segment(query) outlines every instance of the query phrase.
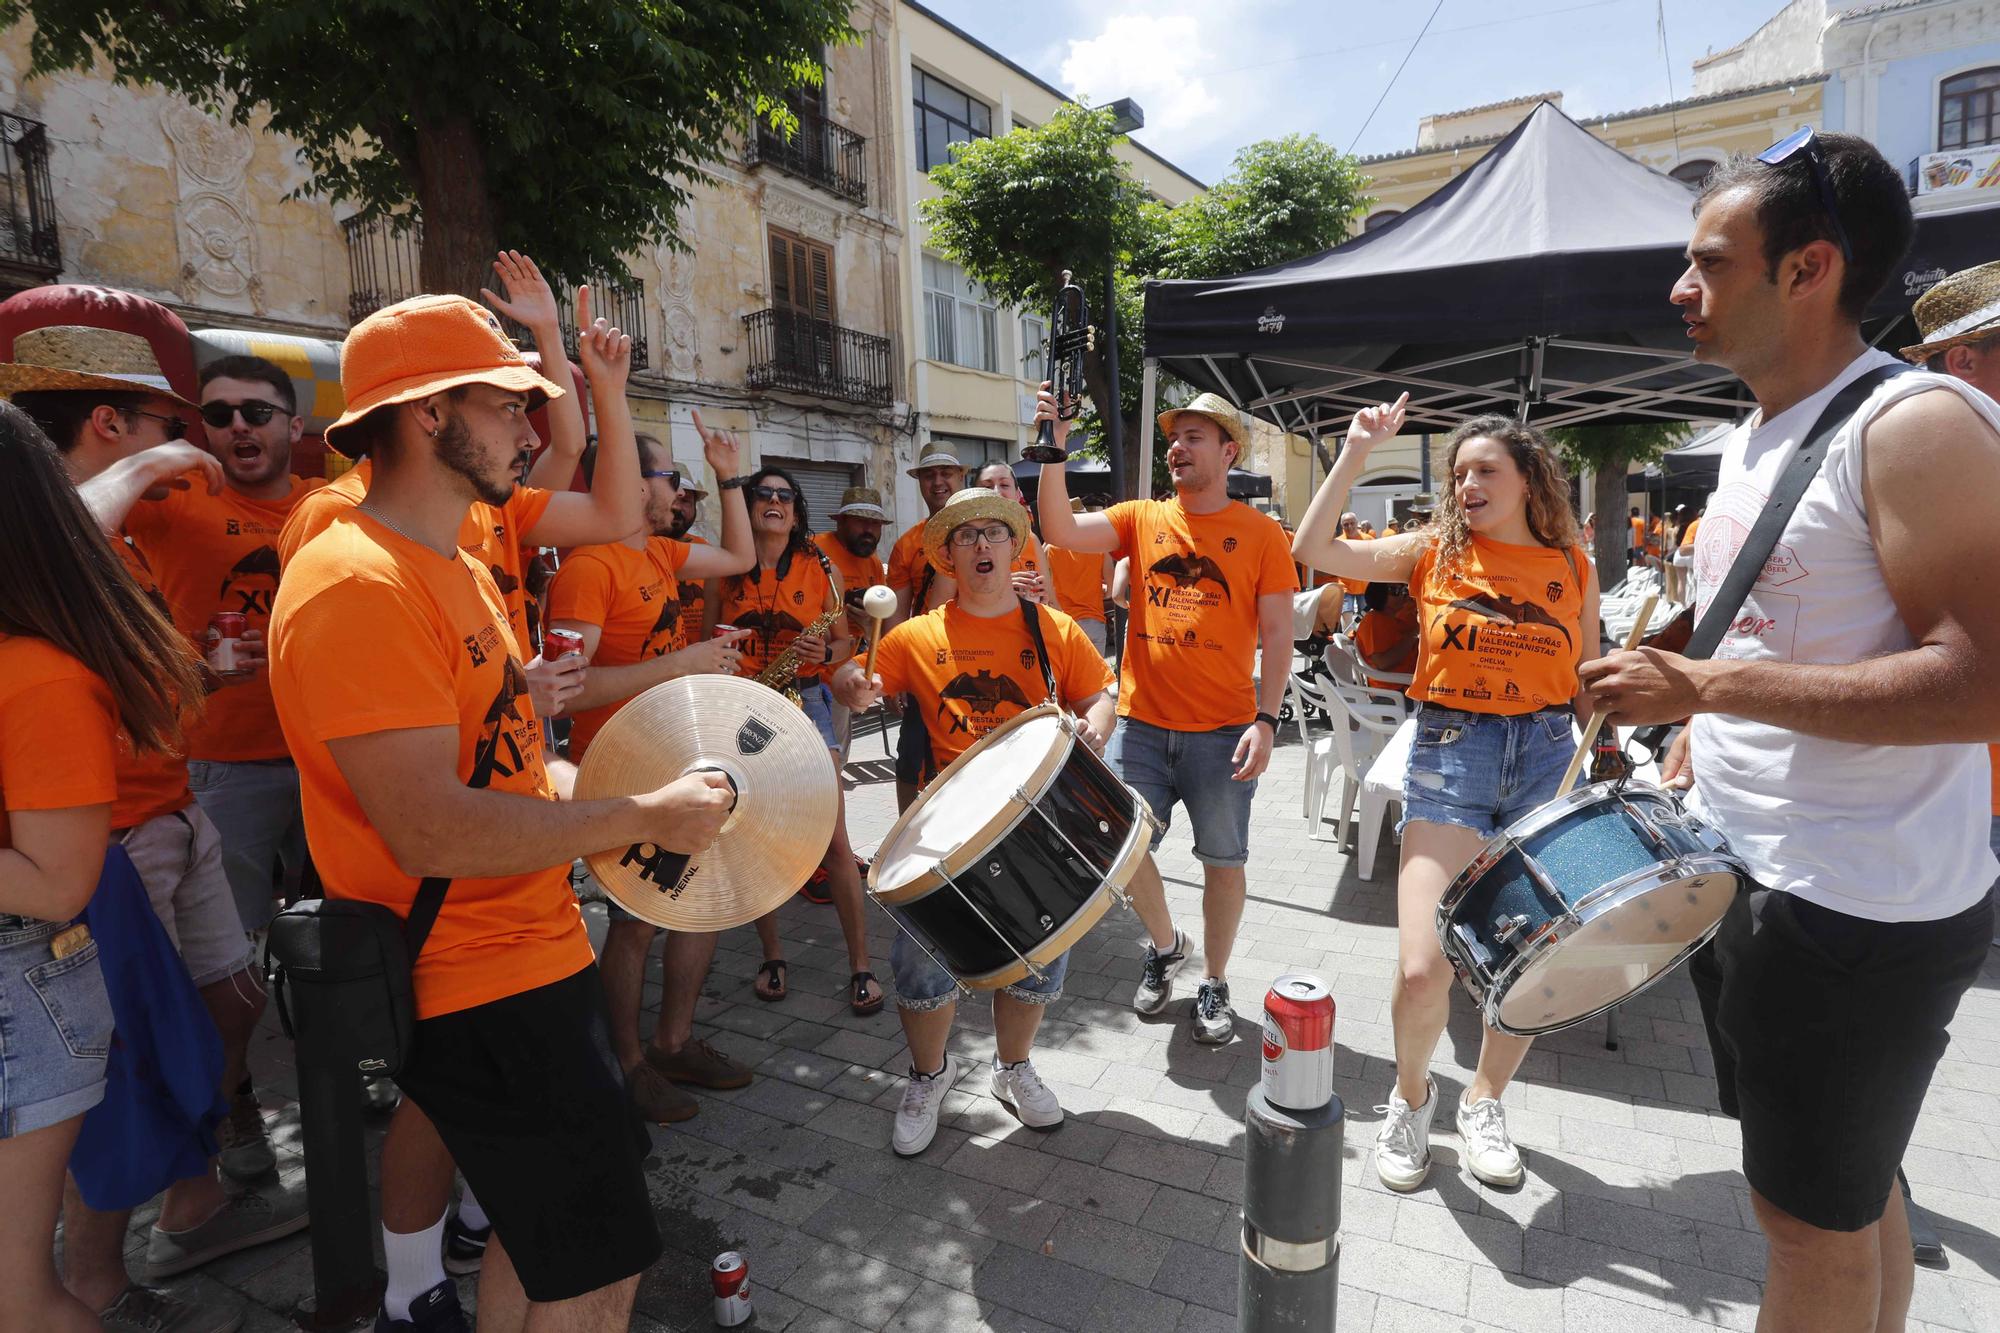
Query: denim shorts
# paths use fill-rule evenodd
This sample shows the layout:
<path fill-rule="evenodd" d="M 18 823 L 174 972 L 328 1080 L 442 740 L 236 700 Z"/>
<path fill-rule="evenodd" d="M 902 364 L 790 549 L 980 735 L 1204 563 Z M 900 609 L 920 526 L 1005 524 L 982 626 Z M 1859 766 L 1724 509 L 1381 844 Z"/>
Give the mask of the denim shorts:
<path fill-rule="evenodd" d="M 823 681 L 815 680 L 798 682 L 800 702 L 804 712 L 814 723 L 827 747 L 837 753 L 842 747 L 839 735 L 834 726 L 830 691 Z"/>
<path fill-rule="evenodd" d="M 95 939 L 61 959 L 53 958 L 49 941 L 71 923 L 0 915 L 0 1138 L 19 1136 L 63 1122 L 90 1109 L 104 1099 L 107 1055 L 113 1030 L 113 1020 Z"/>
<path fill-rule="evenodd" d="M 298 770 L 289 761 L 188 761 L 190 787 L 196 800 L 220 834 L 223 864 L 244 929 L 255 931 L 267 926 L 280 898 L 294 897 L 306 853 Z"/>
<path fill-rule="evenodd" d="M 1462 826 L 1489 837 L 1553 798 L 1576 747 L 1572 731 L 1573 713 L 1567 709 L 1546 709 L 1520 716 L 1472 713 L 1425 703 L 1418 715 L 1409 764 L 1404 776 L 1401 829 L 1413 820 Z"/>
<path fill-rule="evenodd" d="M 1120 778 L 1142 795 L 1160 824 L 1151 841 L 1152 850 L 1159 846 L 1176 800 L 1185 807 L 1192 827 L 1195 859 L 1208 866 L 1242 866 L 1247 862 L 1249 818 L 1258 781 L 1234 781 L 1234 753 L 1248 726 L 1231 726 L 1204 732 L 1175 731 L 1121 716 L 1106 749 L 1105 759 Z"/>
<path fill-rule="evenodd" d="M 923 1012 L 937 1010 L 955 998 L 956 986 L 954 978 L 905 932 L 898 930 L 891 947 L 889 957 L 898 1007 L 906 1011 Z M 1039 980 L 1032 975 L 1001 988 L 1002 992 L 1026 1004 L 1046 1007 L 1060 997 L 1069 955 L 1067 950 L 1049 964 L 1039 964 L 1044 974 Z"/>
<path fill-rule="evenodd" d="M 253 968 L 254 958 L 223 863 L 219 833 L 198 804 L 179 811 L 157 816 L 124 832 L 122 842 L 145 888 L 153 909 L 187 967 L 197 989 Z"/>

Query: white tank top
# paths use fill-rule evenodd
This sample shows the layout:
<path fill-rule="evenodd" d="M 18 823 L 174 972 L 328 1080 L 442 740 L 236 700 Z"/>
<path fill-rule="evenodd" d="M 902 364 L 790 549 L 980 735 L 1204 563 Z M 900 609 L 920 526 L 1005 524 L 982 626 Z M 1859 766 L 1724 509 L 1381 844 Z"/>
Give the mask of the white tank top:
<path fill-rule="evenodd" d="M 1985 895 L 2000 869 L 1988 844 L 1991 791 L 1985 745 L 1877 746 L 1814 737 L 1733 716 L 1701 713 L 1691 725 L 1695 783 L 1690 805 L 1718 828 L 1761 883 L 1853 916 L 1880 921 L 1935 920 L 1966 910 Z M 1845 664 L 1914 647 L 1883 578 L 1863 502 L 1863 431 L 1887 406 L 1913 393 L 1941 389 L 1957 392 L 1999 432 L 2000 405 L 1957 379 L 1915 370 L 1881 385 L 1831 441 L 1821 469 L 1802 497 L 1751 592 L 1716 651 L 1717 658 Z M 1718 483 L 1698 532 L 1693 557 L 1697 603 L 1707 606 L 1801 440 L 1839 389 L 1876 366 L 1895 364 L 1895 357 L 1871 349 L 1818 392 L 1765 423 L 1755 415 L 1726 440 Z"/>

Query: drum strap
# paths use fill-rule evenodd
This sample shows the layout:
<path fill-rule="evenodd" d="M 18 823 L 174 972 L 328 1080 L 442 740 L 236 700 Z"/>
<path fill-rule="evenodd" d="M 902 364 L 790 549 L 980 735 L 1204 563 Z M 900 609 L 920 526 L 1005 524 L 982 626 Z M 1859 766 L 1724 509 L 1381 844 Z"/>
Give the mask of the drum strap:
<path fill-rule="evenodd" d="M 1764 568 L 1801 496 L 1819 472 L 1831 440 L 1881 384 L 1896 376 L 1914 370 L 1914 366 L 1900 365 L 1876 367 L 1850 383 L 1828 403 L 1780 476 L 1764 511 L 1760 514 L 1714 596 L 1701 615 L 1682 655 L 1693 660 L 1711 657 Z M 1658 754 L 1670 727 L 1663 725 L 1641 729 L 1635 737 L 1650 753 Z"/>
<path fill-rule="evenodd" d="M 1045 684 L 1048 702 L 1060 704 L 1040 623 L 1038 605 L 1024 598 L 1019 600 L 1020 610 L 1035 650 L 1041 674 Z"/>

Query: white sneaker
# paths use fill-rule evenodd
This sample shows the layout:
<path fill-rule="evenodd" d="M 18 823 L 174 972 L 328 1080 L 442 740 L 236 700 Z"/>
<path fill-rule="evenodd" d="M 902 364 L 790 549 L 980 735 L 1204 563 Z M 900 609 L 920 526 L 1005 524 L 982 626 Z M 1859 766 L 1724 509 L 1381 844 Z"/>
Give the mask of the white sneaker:
<path fill-rule="evenodd" d="M 1053 1131 L 1062 1124 L 1063 1112 L 1056 1095 L 1042 1081 L 1029 1060 L 1008 1067 L 995 1060 L 991 1084 L 993 1096 L 1027 1128 L 1043 1132 Z"/>
<path fill-rule="evenodd" d="M 935 1136 L 943 1100 L 961 1072 L 955 1060 L 948 1052 L 943 1068 L 934 1075 L 919 1075 L 913 1068 L 894 1122 L 892 1133 L 892 1149 L 897 1155 L 912 1156 L 921 1153 L 929 1146 Z"/>
<path fill-rule="evenodd" d="M 1132 1007 L 1143 1016 L 1155 1014 L 1165 1007 L 1171 997 L 1173 979 L 1185 964 L 1187 943 L 1184 934 L 1176 929 L 1172 948 L 1162 955 L 1152 943 L 1148 942 L 1142 966 L 1142 977 L 1135 990 Z"/>
<path fill-rule="evenodd" d="M 1506 1188 L 1519 1185 L 1526 1176 L 1523 1161 L 1507 1132 L 1503 1109 L 1497 1099 L 1485 1098 L 1469 1104 L 1461 1100 L 1457 1106 L 1456 1125 L 1464 1144 L 1465 1164 L 1476 1178 L 1491 1186 Z"/>
<path fill-rule="evenodd" d="M 1392 1088 L 1388 1103 L 1375 1107 L 1385 1117 L 1377 1136 L 1377 1176 L 1387 1188 L 1400 1192 L 1414 1191 L 1425 1180 L 1430 1162 L 1428 1140 L 1438 1101 L 1438 1094 L 1434 1082 L 1426 1076 L 1426 1102 L 1414 1109 Z"/>

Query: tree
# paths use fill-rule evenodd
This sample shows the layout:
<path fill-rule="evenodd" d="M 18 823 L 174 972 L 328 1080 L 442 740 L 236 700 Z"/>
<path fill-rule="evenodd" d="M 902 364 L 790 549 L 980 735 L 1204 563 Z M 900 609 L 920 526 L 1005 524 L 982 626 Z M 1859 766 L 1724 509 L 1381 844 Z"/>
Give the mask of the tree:
<path fill-rule="evenodd" d="M 1602 586 L 1609 587 L 1622 580 L 1629 538 L 1627 477 L 1630 464 L 1652 462 L 1688 436 L 1687 424 L 1675 422 L 1648 422 L 1623 425 L 1556 427 L 1546 432 L 1562 451 L 1566 464 L 1573 469 L 1594 469 L 1594 488 L 1587 508 L 1597 516 L 1594 553 Z"/>
<path fill-rule="evenodd" d="M 930 172 L 940 196 L 919 204 L 932 246 L 963 268 L 999 302 L 1048 313 L 1065 269 L 1073 271 L 1099 322 L 1107 265 L 1118 268 L 1120 390 L 1128 477 L 1134 473 L 1143 424 L 1138 419 L 1144 278 L 1214 278 L 1319 252 L 1342 241 L 1369 204 L 1355 160 L 1307 134 L 1252 145 L 1237 154 L 1229 176 L 1206 193 L 1175 208 L 1159 204 L 1113 150 L 1121 142 L 1109 112 L 1071 103 L 1042 125 L 955 147 L 953 160 Z M 1106 345 L 1085 358 L 1085 382 L 1093 407 L 1102 412 L 1111 398 Z"/>
<path fill-rule="evenodd" d="M 846 0 L 520 5 L 495 0 L 156 0 L 0 0 L 0 23 L 33 18 L 33 73 L 89 68 L 100 54 L 121 82 L 159 84 L 239 123 L 268 107 L 271 128 L 296 139 L 311 177 L 302 190 L 357 204 L 365 217 L 420 215 L 423 224 L 420 278 L 426 290 L 476 294 L 503 239 L 564 276 L 629 276 L 619 255 L 653 243 L 681 244 L 676 215 L 719 148 L 754 112 L 781 126 L 796 124 L 780 99 L 801 82 L 816 82 L 824 45 L 853 39 Z"/>

